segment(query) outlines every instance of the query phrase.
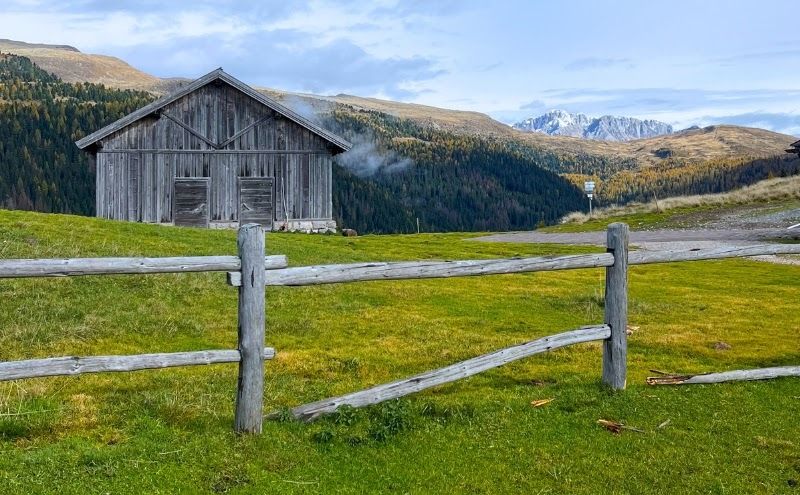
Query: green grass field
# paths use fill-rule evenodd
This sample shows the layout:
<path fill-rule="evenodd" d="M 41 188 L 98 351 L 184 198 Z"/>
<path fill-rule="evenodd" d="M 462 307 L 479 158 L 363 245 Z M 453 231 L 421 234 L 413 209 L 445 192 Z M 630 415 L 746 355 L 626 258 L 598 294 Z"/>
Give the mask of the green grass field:
<path fill-rule="evenodd" d="M 231 432 L 237 366 L 228 365 L 0 382 L 0 493 L 462 493 L 800 493 L 800 379 L 678 387 L 649 387 L 643 382 L 650 369 L 689 373 L 800 363 L 800 267 L 741 260 L 632 267 L 630 278 L 630 324 L 640 328 L 630 337 L 628 390 L 614 394 L 600 386 L 600 344 L 584 344 L 533 357 L 468 379 L 372 408 L 345 411 L 311 424 L 267 420 L 262 437 L 238 437 Z M 285 408 L 413 374 L 552 333 L 602 321 L 603 270 L 594 270 L 425 281 L 375 282 L 307 288 L 269 288 L 267 295 L 267 344 L 278 349 L 278 357 L 266 365 L 267 410 Z M 223 273 L 0 280 L 0 359 L 234 348 L 236 339 L 236 290 L 225 285 Z M 235 233 L 119 223 L 67 216 L 0 211 L 0 258 L 90 256 L 235 254 Z M 366 260 L 457 259 L 583 252 L 592 248 L 476 243 L 464 234 L 345 237 L 269 234 L 268 252 L 288 254 L 291 265 Z M 597 419 L 616 420 L 644 431 L 613 434 L 598 426 Z M 547 406 L 533 408 L 531 400 L 554 398 Z M 718 341 L 731 345 L 729 350 L 714 350 Z"/>

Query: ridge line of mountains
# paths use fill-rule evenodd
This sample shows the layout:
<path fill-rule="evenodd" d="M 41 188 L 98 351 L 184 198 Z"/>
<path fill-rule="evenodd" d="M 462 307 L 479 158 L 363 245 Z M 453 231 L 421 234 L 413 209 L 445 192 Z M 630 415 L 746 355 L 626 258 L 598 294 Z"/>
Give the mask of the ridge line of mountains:
<path fill-rule="evenodd" d="M 348 95 L 323 96 L 260 88 L 266 94 L 357 144 L 352 151 L 341 155 L 334 169 L 334 209 L 339 225 L 365 232 L 413 232 L 418 218 L 423 231 L 489 231 L 529 229 L 555 222 L 567 212 L 587 209 L 581 189 L 584 180 L 595 179 L 597 204 L 625 203 L 675 195 L 722 192 L 767 178 L 800 173 L 800 162 L 783 152 L 797 138 L 762 129 L 723 125 L 695 128 L 648 137 L 646 129 L 591 125 L 591 118 L 569 118 L 581 128 L 581 138 L 568 134 L 565 115 L 557 115 L 559 132 L 522 132 L 479 112 L 462 111 Z M 187 82 L 185 78 L 161 79 L 143 72 L 114 57 L 86 54 L 66 45 L 38 45 L 0 39 L 0 207 L 93 215 L 94 174 L 83 155 L 74 148 L 74 141 Z M 583 138 L 589 128 L 594 135 L 613 136 L 617 141 Z M 628 122 L 632 127 L 648 121 Z M 627 140 L 634 132 L 637 139 Z"/>
<path fill-rule="evenodd" d="M 529 118 L 513 124 L 512 128 L 526 132 L 535 132 L 547 134 L 553 136 L 569 136 L 587 139 L 614 141 L 626 141 L 654 137 L 673 133 L 673 127 L 666 123 L 651 119 L 641 120 L 636 118 L 607 115 L 591 118 L 582 113 L 573 113 L 556 109 L 548 112 L 538 117 Z"/>

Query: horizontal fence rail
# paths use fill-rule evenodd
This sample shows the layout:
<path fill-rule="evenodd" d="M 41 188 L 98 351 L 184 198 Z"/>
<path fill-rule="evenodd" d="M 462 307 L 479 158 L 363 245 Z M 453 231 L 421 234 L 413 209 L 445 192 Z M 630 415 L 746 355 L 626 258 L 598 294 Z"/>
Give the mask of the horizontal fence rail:
<path fill-rule="evenodd" d="M 266 286 L 299 286 L 375 280 L 388 280 L 444 278 L 499 274 L 505 274 L 612 266 L 614 260 L 613 254 L 607 253 L 546 257 L 452 261 L 371 262 L 363 263 L 324 265 L 289 268 L 269 271 L 266 275 Z M 232 272 L 228 274 L 229 285 L 241 286 L 241 272 Z"/>
<path fill-rule="evenodd" d="M 203 365 L 240 362 L 240 350 L 206 350 L 202 351 L 110 356 L 74 357 L 64 357 L 0 362 L 0 381 L 52 376 L 77 375 L 87 373 L 114 372 L 122 372 L 183 366 Z M 264 359 L 272 359 L 275 355 L 275 349 L 271 348 L 263 348 Z"/>
<path fill-rule="evenodd" d="M 112 258 L 35 259 L 16 259 L 0 260 L 0 278 L 48 277 L 94 275 L 175 273 L 194 272 L 222 272 L 240 269 L 241 264 L 239 256 L 199 256 L 195 257 Z M 265 268 L 269 270 L 288 267 L 286 255 L 265 256 Z"/>
<path fill-rule="evenodd" d="M 397 398 L 443 384 L 459 380 L 521 359 L 532 355 L 575 344 L 606 339 L 611 336 L 611 328 L 605 325 L 583 327 L 579 329 L 549 336 L 497 351 L 408 378 L 377 386 L 361 391 L 308 404 L 291 409 L 291 414 L 297 419 L 311 421 L 322 415 L 334 412 L 341 406 L 361 407 Z M 274 412 L 267 416 L 274 419 L 279 416 L 280 412 Z"/>
<path fill-rule="evenodd" d="M 523 258 L 449 261 L 366 262 L 362 263 L 321 265 L 297 267 L 270 270 L 266 274 L 266 286 L 302 286 L 377 280 L 392 280 L 442 278 L 499 274 L 506 274 L 604 267 L 614 266 L 614 256 L 610 253 Z M 631 251 L 628 255 L 628 265 L 634 265 L 688 261 L 695 261 L 783 254 L 800 254 L 800 244 L 770 244 L 768 245 L 736 246 L 702 249 L 667 251 Z M 228 272 L 228 284 L 237 287 L 241 286 L 241 272 Z"/>
<path fill-rule="evenodd" d="M 800 254 L 800 244 L 764 244 L 762 245 L 740 246 L 730 246 L 702 249 L 667 251 L 630 251 L 628 257 L 629 265 L 691 261 L 711 260 L 741 257 L 747 257 L 784 254 Z"/>

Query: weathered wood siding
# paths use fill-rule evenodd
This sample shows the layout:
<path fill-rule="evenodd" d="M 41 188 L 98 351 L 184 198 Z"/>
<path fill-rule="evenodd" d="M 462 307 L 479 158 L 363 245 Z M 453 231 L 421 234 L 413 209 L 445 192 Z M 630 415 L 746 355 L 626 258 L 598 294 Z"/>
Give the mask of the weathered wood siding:
<path fill-rule="evenodd" d="M 161 109 L 160 114 L 141 119 L 102 140 L 96 158 L 97 180 L 97 215 L 101 217 L 134 221 L 164 223 L 173 222 L 174 178 L 209 177 L 210 222 L 239 222 L 239 177 L 274 177 L 274 216 L 276 220 L 332 219 L 331 174 L 332 156 L 325 139 L 284 117 L 225 83 L 211 83 Z"/>
<path fill-rule="evenodd" d="M 209 213 L 208 209 L 209 199 L 209 178 L 179 178 L 175 180 L 173 214 L 175 224 L 183 226 L 208 227 L 209 221 Z"/>
<path fill-rule="evenodd" d="M 271 228 L 274 217 L 274 179 L 270 177 L 242 177 L 238 179 L 240 184 L 239 218 L 241 224 L 252 223 L 259 224 L 267 228 Z"/>

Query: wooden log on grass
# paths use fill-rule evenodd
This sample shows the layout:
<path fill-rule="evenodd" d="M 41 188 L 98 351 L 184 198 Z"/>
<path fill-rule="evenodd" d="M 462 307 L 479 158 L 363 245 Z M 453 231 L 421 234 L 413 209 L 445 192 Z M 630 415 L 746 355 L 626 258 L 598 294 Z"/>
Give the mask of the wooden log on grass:
<path fill-rule="evenodd" d="M 646 382 L 650 385 L 673 385 L 696 384 L 708 384 L 735 381 L 741 381 L 764 380 L 781 377 L 800 376 L 800 366 L 786 366 L 782 367 L 775 367 L 745 370 L 736 370 L 724 372 L 693 375 L 676 375 L 664 374 L 660 376 L 652 377 L 647 377 Z"/>
<path fill-rule="evenodd" d="M 295 418 L 306 421 L 311 421 L 322 415 L 331 413 L 342 406 L 362 407 L 393 399 L 433 387 L 468 377 L 532 355 L 579 343 L 606 339 L 612 334 L 608 325 L 586 326 L 576 330 L 553 335 L 497 351 L 464 361 L 439 369 L 427 372 L 408 378 L 376 386 L 365 390 L 304 405 L 292 409 L 291 413 Z M 280 412 L 273 412 L 267 416 L 272 419 L 279 417 Z"/>
<path fill-rule="evenodd" d="M 613 389 L 618 390 L 626 388 L 627 358 L 627 334 L 628 290 L 627 271 L 628 263 L 628 241 L 629 235 L 628 226 L 623 223 L 613 223 L 608 226 L 607 237 L 607 248 L 614 258 L 614 265 L 606 268 L 605 285 L 604 321 L 611 329 L 611 337 L 604 342 L 603 352 L 602 381 Z"/>
<path fill-rule="evenodd" d="M 297 267 L 269 271 L 266 275 L 266 286 L 297 286 L 380 280 L 420 279 L 519 273 L 600 267 L 609 266 L 613 263 L 613 255 L 605 253 L 546 257 L 478 260 L 446 261 L 374 262 Z M 241 286 L 241 276 L 239 272 L 228 273 L 228 281 L 230 285 Z"/>
<path fill-rule="evenodd" d="M 14 259 L 0 260 L 0 278 L 51 277 L 66 276 L 122 274 L 143 274 L 226 271 L 239 270 L 241 265 L 239 256 L 199 256 L 197 257 L 169 257 L 147 258 L 142 257 L 120 258 L 82 258 L 60 259 Z M 282 255 L 265 256 L 265 269 L 285 268 L 288 264 L 286 256 Z"/>
<path fill-rule="evenodd" d="M 238 350 L 208 350 L 202 351 L 112 356 L 103 356 L 81 357 L 73 356 L 15 361 L 0 362 L 0 381 L 40 377 L 77 375 L 87 373 L 114 372 L 122 372 L 183 366 L 205 365 L 221 363 L 230 363 L 240 361 L 240 354 Z M 261 351 L 265 359 L 272 359 L 276 353 L 273 348 L 265 348 Z"/>
<path fill-rule="evenodd" d="M 241 356 L 238 378 L 234 424 L 234 428 L 237 433 L 262 433 L 264 374 L 264 359 L 261 350 L 264 346 L 266 317 L 265 302 L 265 238 L 263 228 L 257 224 L 246 224 L 238 230 L 238 248 L 241 261 L 241 271 L 243 282 L 239 287 L 238 310 L 238 346 Z"/>

